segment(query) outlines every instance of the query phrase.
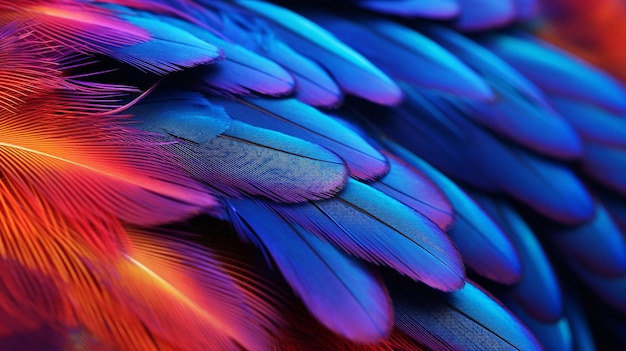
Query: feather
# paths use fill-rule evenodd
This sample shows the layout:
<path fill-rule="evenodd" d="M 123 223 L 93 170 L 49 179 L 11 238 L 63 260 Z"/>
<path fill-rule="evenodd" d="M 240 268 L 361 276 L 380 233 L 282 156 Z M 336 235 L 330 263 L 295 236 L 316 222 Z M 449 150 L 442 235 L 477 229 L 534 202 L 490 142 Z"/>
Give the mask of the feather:
<path fill-rule="evenodd" d="M 391 308 L 389 298 L 380 281 L 362 264 L 346 256 L 330 244 L 309 233 L 301 227 L 290 222 L 261 203 L 246 199 L 229 201 L 228 208 L 235 226 L 241 235 L 256 236 L 271 256 L 274 262 L 285 278 L 310 311 L 327 327 L 339 334 L 352 340 L 363 342 L 373 342 L 381 339 L 388 333 L 391 326 Z"/>
<path fill-rule="evenodd" d="M 27 96 L 66 85 L 66 81 L 61 76 L 61 70 L 56 63 L 64 58 L 64 53 L 47 46 L 41 45 L 37 37 L 32 32 L 32 24 L 27 25 L 16 22 L 12 22 L 0 28 L 0 59 L 3 63 L 0 73 L 0 109 L 15 112 L 16 106 L 23 102 Z"/>
<path fill-rule="evenodd" d="M 311 107 L 293 99 L 278 101 L 266 99 L 244 98 L 234 100 L 223 98 L 211 97 L 210 101 L 223 106 L 232 118 L 260 127 L 271 129 L 303 139 L 323 146 L 339 155 L 347 164 L 351 176 L 364 180 L 373 180 L 383 175 L 388 171 L 389 167 L 384 156 L 351 130 L 342 125 L 329 116 Z"/>
<path fill-rule="evenodd" d="M 341 90 L 327 72 L 315 62 L 303 56 L 295 51 L 277 38 L 275 34 L 268 26 L 243 16 L 231 16 L 223 19 L 222 33 L 228 38 L 251 50 L 272 60 L 288 70 L 295 79 L 297 83 L 296 97 L 300 100 L 314 106 L 332 107 L 337 105 L 341 102 L 342 96 Z"/>
<path fill-rule="evenodd" d="M 520 72 L 543 90 L 552 94 L 588 103 L 614 111 L 626 112 L 626 92 L 620 83 L 614 78 L 585 62 L 541 40 L 502 35 L 491 35 L 481 40 L 484 45 Z"/>
<path fill-rule="evenodd" d="M 593 203 L 585 187 L 572 171 L 562 165 L 527 152 L 494 136 L 465 118 L 452 100 L 423 93 L 418 94 L 413 92 L 408 95 L 407 102 L 399 108 L 386 112 L 390 116 L 382 123 L 377 123 L 378 127 L 413 152 L 449 175 L 486 190 L 500 190 L 510 195 L 551 219 L 568 223 L 579 223 L 589 219 L 593 214 Z M 420 116 L 419 120 L 414 116 Z"/>
<path fill-rule="evenodd" d="M 253 127 L 239 121 L 231 121 L 222 107 L 213 104 L 198 94 L 180 92 L 157 95 L 148 99 L 128 110 L 140 124 L 141 128 L 163 134 L 163 142 L 173 143 L 168 148 L 180 159 L 184 169 L 195 178 L 205 182 L 218 193 L 232 196 L 253 195 L 261 195 L 278 201 L 299 202 L 330 197 L 342 188 L 348 175 L 342 160 L 321 147 L 287 135 L 260 128 Z"/>
<path fill-rule="evenodd" d="M 398 157 L 389 152 L 384 152 L 390 163 L 390 172 L 382 178 L 371 184 L 372 187 L 422 214 L 436 224 L 443 230 L 448 230 L 452 225 L 455 220 L 455 216 L 451 204 L 444 194 L 429 177 Z"/>
<path fill-rule="evenodd" d="M 541 344 L 544 350 L 573 350 L 573 333 L 566 318 L 561 318 L 554 322 L 547 322 L 535 319 L 527 314 L 524 308 L 520 307 L 514 302 L 505 300 L 506 306 L 512 310 L 515 314 L 529 329 Z"/>
<path fill-rule="evenodd" d="M 181 91 L 163 90 L 149 96 L 125 111 L 127 113 L 133 115 L 133 121 L 138 122 L 133 126 L 147 131 L 165 134 L 189 141 L 198 144 L 202 144 L 210 142 L 229 128 L 231 124 L 230 118 L 223 108 L 212 104 L 199 93 L 188 91 Z"/>
<path fill-rule="evenodd" d="M 582 170 L 599 183 L 623 195 L 626 195 L 626 181 L 622 175 L 626 170 L 626 147 L 613 147 L 591 142 L 585 143 L 585 153 L 582 160 Z"/>
<path fill-rule="evenodd" d="M 180 70 L 185 67 L 191 67 L 201 64 L 212 63 L 223 58 L 223 53 L 219 48 L 204 41 L 185 30 L 158 19 L 141 17 L 132 15 L 121 16 L 130 23 L 146 30 L 151 35 L 151 40 L 134 45 L 116 48 L 111 55 L 117 59 L 130 64 L 142 70 L 160 74 Z"/>
<path fill-rule="evenodd" d="M 319 146 L 268 130 L 252 127 L 238 121 L 232 124 L 229 130 L 212 142 L 200 148 L 200 155 L 208 160 L 213 160 L 212 164 L 192 170 L 192 173 L 213 183 L 222 192 L 239 192 L 264 196 L 278 201 L 297 202 L 327 198 L 332 196 L 343 188 L 348 176 L 347 171 L 341 159 Z"/>
<path fill-rule="evenodd" d="M 548 156 L 559 158 L 570 159 L 580 156 L 582 149 L 581 143 L 573 128 L 562 118 L 554 112 L 539 89 L 513 68 L 483 47 L 465 38 L 454 32 L 438 27 L 426 27 L 425 32 L 441 45 L 453 53 L 460 56 L 473 69 L 477 71 L 492 88 L 496 97 L 493 103 L 485 102 L 470 102 L 459 104 L 468 117 L 494 132 L 527 148 Z"/>
<path fill-rule="evenodd" d="M 458 0 L 461 10 L 458 18 L 455 23 L 456 27 L 465 31 L 471 31 L 482 30 L 494 27 L 501 26 L 510 22 L 515 18 L 515 5 L 513 0 L 506 0 L 502 1 L 494 0 Z"/>
<path fill-rule="evenodd" d="M 392 78 L 425 88 L 449 93 L 460 96 L 478 100 L 491 100 L 493 95 L 488 85 L 475 73 L 455 57 L 431 40 L 417 32 L 393 22 L 378 19 L 371 17 L 354 17 L 349 20 L 339 17 L 317 12 L 307 12 L 307 16 L 334 34 L 341 40 L 357 50 Z M 412 62 L 414 65 L 407 66 L 405 62 Z"/>
<path fill-rule="evenodd" d="M 515 350 L 541 350 L 541 346 L 532 334 L 509 312 L 504 307 L 475 285 L 468 282 L 463 289 L 450 293 L 442 293 L 424 289 L 418 286 L 410 286 L 399 283 L 390 287 L 391 293 L 394 300 L 395 320 L 399 329 L 434 350 L 469 350 L 482 349 Z"/>
<path fill-rule="evenodd" d="M 50 41 L 64 47 L 83 52 L 96 52 L 109 55 L 114 53 L 113 48 L 137 44 L 148 41 L 150 37 L 149 33 L 144 29 L 129 23 L 117 17 L 112 11 L 104 9 L 87 2 L 73 2 L 61 0 L 48 1 L 30 0 L 22 0 L 18 3 L 13 1 L 3 0 L 0 4 L 0 22 L 9 23 L 17 20 L 28 21 L 38 24 L 36 35 L 43 41 Z"/>
<path fill-rule="evenodd" d="M 436 1 L 428 0 L 396 0 L 392 1 L 370 0 L 358 0 L 360 6 L 379 12 L 409 17 L 415 16 L 420 17 L 445 19 L 454 17 L 459 13 L 460 7 L 457 0 L 440 0 Z"/>
<path fill-rule="evenodd" d="M 594 274 L 609 277 L 616 277 L 626 275 L 626 241 L 623 235 L 602 204 L 597 204 L 595 214 L 592 220 L 584 224 L 571 228 L 554 228 L 549 231 L 549 237 L 559 250 L 560 257 L 576 261 L 586 270 Z"/>
<path fill-rule="evenodd" d="M 626 148 L 626 119 L 623 114 L 619 114 L 613 113 L 599 106 L 582 101 L 555 95 L 551 95 L 549 99 L 554 109 L 568 121 L 580 136 L 583 141 L 586 142 L 615 147 Z"/>
<path fill-rule="evenodd" d="M 433 223 L 425 217 L 373 188 L 351 179 L 345 189 L 333 199 L 299 206 L 271 206 L 286 217 L 338 246 L 348 253 L 371 262 L 386 265 L 409 277 L 441 290 L 448 291 L 455 290 L 463 286 L 464 270 L 460 257 L 448 237 Z"/>
<path fill-rule="evenodd" d="M 291 75 L 275 63 L 261 56 L 257 55 L 242 48 L 229 44 L 224 43 L 219 46 L 224 52 L 226 57 L 223 61 L 211 66 L 203 66 L 192 74 L 198 74 L 202 77 L 204 82 L 211 87 L 211 90 L 239 95 L 245 95 L 255 93 L 270 96 L 283 96 L 291 94 L 295 89 L 295 82 Z"/>
<path fill-rule="evenodd" d="M 120 289 L 129 303 L 129 309 L 139 317 L 143 323 L 159 337 L 186 350 L 204 350 L 208 348 L 235 349 L 226 342 L 220 346 L 220 339 L 223 333 L 250 350 L 264 350 L 269 346 L 271 325 L 266 322 L 278 319 L 276 311 L 271 315 L 262 315 L 272 310 L 259 296 L 249 302 L 243 290 L 220 266 L 219 258 L 206 248 L 176 239 L 157 234 L 134 231 L 129 233 L 134 247 L 117 266 L 121 276 L 119 282 L 107 282 L 115 289 Z"/>
<path fill-rule="evenodd" d="M 163 20 L 196 35 L 199 38 L 220 48 L 224 54 L 225 58 L 214 66 L 202 66 L 189 74 L 193 76 L 200 75 L 203 80 L 214 89 L 220 91 L 225 91 L 232 94 L 244 94 L 257 93 L 272 96 L 285 96 L 294 92 L 296 83 L 291 75 L 275 62 L 244 47 L 233 43 L 205 28 L 172 18 L 163 18 Z"/>
<path fill-rule="evenodd" d="M 448 233 L 458 248 L 466 264 L 480 275 L 502 283 L 509 284 L 519 281 L 521 277 L 521 266 L 518 254 L 512 244 L 499 227 L 467 194 L 449 179 L 425 162 L 401 147 L 391 142 L 385 143 L 392 151 L 432 180 L 448 198 L 452 205 L 456 219 Z"/>
<path fill-rule="evenodd" d="M 165 160 L 168 156 L 164 149 L 150 140 L 148 136 L 117 125 L 120 121 L 113 117 L 93 115 L 78 119 L 63 111 L 64 98 L 57 96 L 43 96 L 36 99 L 32 99 L 19 110 L 19 114 L 3 113 L 0 118 L 4 127 L 0 133 L 0 151 L 3 155 L 2 171 L 6 185 L 10 188 L 19 187 L 31 196 L 48 201 L 68 217 L 77 219 L 78 212 L 87 217 L 96 217 L 112 214 L 128 222 L 142 225 L 163 223 L 187 216 L 204 208 L 216 206 L 215 200 L 203 193 L 203 188 L 187 178 L 175 168 L 175 164 Z M 159 208 L 166 209 L 156 216 L 154 211 Z"/>
<path fill-rule="evenodd" d="M 342 89 L 350 93 L 364 98 L 376 103 L 391 105 L 398 103 L 402 97 L 402 93 L 395 83 L 381 71 L 360 55 L 338 40 L 331 34 L 319 27 L 309 20 L 295 13 L 271 4 L 262 2 L 239 0 L 237 4 L 267 19 L 281 39 L 297 51 L 318 62 L 331 73 L 333 77 Z"/>
<path fill-rule="evenodd" d="M 473 196 L 499 225 L 514 244 L 520 256 L 522 274 L 519 282 L 506 291 L 507 305 L 514 304 L 530 319 L 545 322 L 556 322 L 563 314 L 563 298 L 557 276 L 549 260 L 536 235 L 522 217 L 504 201 L 490 198 L 482 194 L 473 193 Z M 539 295 L 542 299 L 536 299 Z"/>

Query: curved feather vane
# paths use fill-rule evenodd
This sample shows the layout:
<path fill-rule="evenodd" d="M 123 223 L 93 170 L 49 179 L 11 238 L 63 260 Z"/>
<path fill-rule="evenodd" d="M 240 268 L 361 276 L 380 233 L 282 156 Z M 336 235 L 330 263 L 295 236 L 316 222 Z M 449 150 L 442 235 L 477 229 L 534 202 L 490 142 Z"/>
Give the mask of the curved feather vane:
<path fill-rule="evenodd" d="M 544 250 L 541 246 L 531 229 L 521 216 L 502 200 L 496 200 L 482 194 L 473 193 L 474 197 L 500 226 L 511 240 L 520 254 L 520 259 L 523 273 L 521 281 L 507 291 L 506 295 L 511 297 L 507 299 L 507 305 L 513 305 L 522 309 L 525 316 L 531 319 L 546 322 L 555 322 L 563 315 L 563 299 L 560 286 L 554 271 Z M 537 295 L 543 298 L 537 299 Z"/>
<path fill-rule="evenodd" d="M 300 52 L 305 52 L 307 56 L 321 63 L 326 69 L 330 71 L 334 78 L 345 91 L 381 104 L 395 104 L 401 99 L 402 93 L 395 83 L 375 66 L 326 31 L 312 23 L 307 19 L 284 9 L 267 3 L 241 0 L 236 3 L 267 18 L 273 24 L 275 29 L 283 40 Z"/>
<path fill-rule="evenodd" d="M 140 122 L 139 126 L 146 130 L 165 134 L 164 141 L 181 140 L 168 148 L 180 159 L 184 169 L 195 178 L 207 182 L 217 192 L 233 196 L 250 195 L 262 195 L 279 201 L 296 202 L 330 197 L 342 188 L 347 178 L 347 172 L 341 159 L 319 146 L 279 133 L 253 127 L 238 121 L 232 121 L 223 108 L 213 104 L 197 93 L 186 92 L 169 92 L 150 97 L 128 110 Z"/>
<path fill-rule="evenodd" d="M 219 49 L 178 28 L 159 21 L 136 17 L 127 17 L 128 22 L 116 16 L 115 12 L 83 2 L 55 1 L 48 3 L 42 3 L 36 0 L 25 1 L 22 7 L 6 1 L 0 3 L 2 11 L 1 21 L 20 19 L 25 20 L 29 19 L 40 26 L 36 34 L 49 45 L 57 45 L 70 48 L 77 51 L 104 54 L 146 70 L 162 74 L 170 71 L 203 63 L 212 63 L 223 55 Z"/>
<path fill-rule="evenodd" d="M 342 125 L 331 117 L 322 113 L 318 110 L 295 100 L 285 100 L 279 101 L 259 99 L 239 99 L 234 101 L 220 98 L 211 98 L 210 101 L 224 106 L 227 112 L 235 119 L 257 126 L 274 130 L 292 135 L 302 139 L 316 143 L 332 150 L 340 156 L 346 163 L 350 171 L 350 175 L 358 179 L 370 180 L 380 177 L 388 171 L 389 167 L 384 156 L 351 130 Z"/>
<path fill-rule="evenodd" d="M 311 234 L 296 224 L 291 224 L 280 215 L 272 211 L 263 204 L 247 200 L 232 200 L 229 208 L 234 221 L 239 230 L 249 236 L 256 236 L 267 250 L 276 264 L 297 294 L 320 321 L 336 332 L 349 338 L 363 342 L 370 342 L 379 340 L 387 334 L 391 325 L 390 302 L 386 292 L 376 277 L 363 265 L 346 256 L 331 245 Z M 305 265 L 296 264 L 297 260 L 305 260 Z"/>
<path fill-rule="evenodd" d="M 409 290 L 401 285 L 392 285 L 392 296 L 397 303 L 394 307 L 396 312 L 396 321 L 398 328 L 427 346 L 434 350 L 470 350 L 482 348 L 508 350 L 541 350 L 541 346 L 527 329 L 503 307 L 484 292 L 471 283 L 467 283 L 463 289 L 447 294 L 429 291 L 426 294 L 417 287 Z M 424 320 L 424 316 L 432 316 Z M 413 298 L 420 295 L 419 299 Z"/>
<path fill-rule="evenodd" d="M 455 220 L 451 203 L 445 196 L 445 190 L 437 188 L 435 181 L 432 180 L 412 166 L 396 156 L 390 153 L 385 153 L 390 162 L 390 172 L 378 181 L 372 184 L 372 187 L 386 194 L 422 214 L 439 226 L 442 230 L 449 230 Z"/>
<path fill-rule="evenodd" d="M 625 103 L 626 97 L 624 90 L 620 83 L 612 77 L 598 69 L 561 51 L 557 48 L 536 39 L 532 40 L 503 35 L 495 36 L 488 36 L 483 42 L 489 49 L 504 59 L 545 91 L 562 96 L 582 100 L 615 111 L 624 111 L 626 107 Z"/>
<path fill-rule="evenodd" d="M 118 0 L 0 0 L 0 351 L 197 351 L 341 350 L 345 351 L 512 350 L 593 350 L 625 348 L 626 294 L 626 80 L 622 40 L 626 6 L 617 0 L 579 1 L 547 0 L 340 0 L 336 1 Z"/>
<path fill-rule="evenodd" d="M 455 212 L 456 220 L 448 233 L 457 246 L 466 264 L 479 274 L 490 279 L 507 284 L 515 283 L 519 281 L 521 273 L 520 261 L 517 252 L 498 225 L 461 189 L 450 180 L 431 166 L 406 150 L 395 144 L 388 142 L 388 147 L 404 160 L 421 171 L 435 183 L 449 199 Z"/>
<path fill-rule="evenodd" d="M 446 291 L 456 290 L 462 286 L 464 274 L 462 263 L 453 245 L 435 224 L 420 214 L 364 184 L 351 180 L 342 192 L 333 199 L 299 207 L 275 206 L 278 212 L 283 213 L 293 221 L 329 240 L 349 253 L 371 262 L 388 265 L 399 272 L 433 287 Z"/>
<path fill-rule="evenodd" d="M 422 87 L 446 92 L 479 100 L 491 100 L 494 96 L 487 84 L 475 73 L 452 55 L 426 37 L 406 27 L 398 25 L 392 22 L 369 17 L 361 17 L 350 20 L 318 13 L 307 13 L 308 16 L 327 29 L 337 34 L 341 40 L 349 44 L 379 67 L 392 78 Z M 406 66 L 405 62 L 414 62 L 415 66 Z"/>
<path fill-rule="evenodd" d="M 343 95 L 334 80 L 315 62 L 303 56 L 282 42 L 268 26 L 254 21 L 250 24 L 249 18 L 242 16 L 232 16 L 223 18 L 222 33 L 231 40 L 273 61 L 288 70 L 297 85 L 296 97 L 302 101 L 315 106 L 332 107 L 340 103 Z M 274 86 L 277 84 L 269 84 L 265 81 L 265 86 Z"/>
<path fill-rule="evenodd" d="M 391 1 L 371 0 L 359 0 L 358 2 L 361 6 L 384 13 L 388 13 L 392 14 L 405 16 L 409 17 L 416 16 L 432 18 L 450 18 L 458 14 L 460 7 L 457 0 L 440 0 L 436 1 L 428 0 L 395 0 Z"/>
<path fill-rule="evenodd" d="M 0 29 L 0 59 L 3 63 L 0 73 L 0 109 L 15 112 L 16 106 L 24 102 L 25 98 L 31 94 L 59 87 L 67 84 L 61 76 L 57 64 L 57 60 L 63 60 L 63 52 L 57 52 L 46 46 L 38 45 L 37 39 L 28 33 L 24 25 L 13 21 Z"/>

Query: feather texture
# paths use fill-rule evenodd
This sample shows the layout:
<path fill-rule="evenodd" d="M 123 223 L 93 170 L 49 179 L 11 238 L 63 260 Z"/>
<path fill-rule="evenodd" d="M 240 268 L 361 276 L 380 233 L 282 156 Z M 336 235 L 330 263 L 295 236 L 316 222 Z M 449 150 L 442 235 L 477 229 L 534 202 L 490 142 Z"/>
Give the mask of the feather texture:
<path fill-rule="evenodd" d="M 321 63 L 330 72 L 341 88 L 350 93 L 381 104 L 395 104 L 401 99 L 402 93 L 395 83 L 375 66 L 365 59 L 359 54 L 338 40 L 334 36 L 307 19 L 285 9 L 267 3 L 241 0 L 236 3 L 265 17 L 270 21 L 281 38 L 298 51 L 303 53 Z M 286 26 L 287 22 L 293 25 Z"/>
<path fill-rule="evenodd" d="M 363 342 L 370 342 L 382 339 L 389 331 L 391 323 L 390 302 L 386 292 L 376 277 L 362 264 L 346 256 L 330 244 L 309 233 L 298 225 L 289 223 L 280 215 L 272 211 L 263 204 L 247 200 L 235 200 L 229 202 L 229 209 L 239 231 L 249 236 L 257 236 L 294 290 L 317 318 L 328 327 L 341 335 Z M 297 264 L 301 260 L 307 264 Z"/>
<path fill-rule="evenodd" d="M 425 217 L 382 193 L 364 184 L 351 180 L 343 191 L 335 199 L 299 207 L 277 207 L 278 211 L 284 214 L 293 221 L 316 233 L 350 253 L 371 262 L 388 265 L 399 272 L 433 287 L 446 291 L 456 290 L 463 285 L 464 269 L 455 247 L 436 225 Z"/>
<path fill-rule="evenodd" d="M 434 350 L 470 350 L 480 348 L 511 350 L 540 350 L 541 346 L 527 329 L 501 305 L 484 292 L 471 283 L 467 283 L 463 289 L 449 294 L 427 292 L 427 294 L 416 289 L 412 290 L 397 287 L 392 288 L 392 296 L 397 303 L 394 307 L 396 312 L 396 323 L 401 330 Z M 426 315 L 437 316 L 436 318 L 422 319 Z M 420 299 L 412 298 L 413 294 L 420 295 Z"/>
<path fill-rule="evenodd" d="M 0 351 L 362 350 L 586 350 L 623 348 L 624 296 L 626 271 L 624 154 L 626 97 L 618 36 L 626 30 L 619 17 L 626 7 L 617 0 L 582 1 L 540 0 L 347 0 L 306 3 L 302 1 L 112 0 L 0 0 Z M 561 50 L 540 40 L 539 35 L 561 45 Z"/>

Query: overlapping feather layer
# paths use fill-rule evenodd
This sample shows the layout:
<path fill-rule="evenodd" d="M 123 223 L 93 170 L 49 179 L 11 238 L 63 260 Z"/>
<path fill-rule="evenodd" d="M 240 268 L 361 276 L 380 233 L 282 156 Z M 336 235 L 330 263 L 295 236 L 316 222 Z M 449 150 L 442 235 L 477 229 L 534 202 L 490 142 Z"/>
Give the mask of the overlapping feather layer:
<path fill-rule="evenodd" d="M 606 73 L 536 38 L 522 23 L 538 11 L 535 0 L 372 1 L 358 0 L 314 7 L 289 1 L 285 7 L 261 1 L 151 0 L 48 1 L 22 0 L 0 3 L 0 350 L 540 350 L 588 350 L 614 341 L 625 324 L 626 252 L 626 185 L 621 175 L 626 167 L 626 92 L 621 83 Z M 593 314 L 580 300 L 586 296 L 596 297 Z M 611 328 L 590 329 L 598 319 Z"/>

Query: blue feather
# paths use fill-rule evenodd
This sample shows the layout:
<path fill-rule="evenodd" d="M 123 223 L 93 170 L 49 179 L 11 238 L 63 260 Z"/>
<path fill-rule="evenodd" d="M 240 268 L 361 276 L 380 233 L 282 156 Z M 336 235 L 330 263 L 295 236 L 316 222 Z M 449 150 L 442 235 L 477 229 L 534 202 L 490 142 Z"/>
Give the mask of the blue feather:
<path fill-rule="evenodd" d="M 473 69 L 480 73 L 490 85 L 496 97 L 493 103 L 474 101 L 459 104 L 468 117 L 496 133 L 527 148 L 552 157 L 561 158 L 572 158 L 580 156 L 582 148 L 579 138 L 572 127 L 550 107 L 542 92 L 521 74 L 488 50 L 474 42 L 461 36 L 454 32 L 437 27 L 428 27 L 425 32 L 433 37 L 437 42 L 464 60 Z"/>
<path fill-rule="evenodd" d="M 445 19 L 455 17 L 460 11 L 460 7 L 457 0 L 358 0 L 359 5 L 378 12 L 410 17 L 414 16 L 419 17 Z"/>
<path fill-rule="evenodd" d="M 335 332 L 351 339 L 363 342 L 372 342 L 379 341 L 389 332 L 391 325 L 391 306 L 387 294 L 380 281 L 371 273 L 369 269 L 357 261 L 346 256 L 332 245 L 316 237 L 297 225 L 290 222 L 261 203 L 247 199 L 228 201 L 229 211 L 238 231 L 248 236 L 256 236 L 268 252 L 272 259 L 287 281 L 309 309 L 322 323 Z"/>
<path fill-rule="evenodd" d="M 202 144 L 210 141 L 229 128 L 231 122 L 230 118 L 224 109 L 209 102 L 199 93 L 188 91 L 163 91 L 151 95 L 126 111 L 133 115 L 133 120 L 139 123 L 135 125 L 144 130 L 165 134 Z"/>
<path fill-rule="evenodd" d="M 424 215 L 444 230 L 449 230 L 455 220 L 452 206 L 443 193 L 428 176 L 409 165 L 396 156 L 389 153 L 385 153 L 390 163 L 390 169 L 389 173 L 377 181 L 369 184 L 374 188 L 382 192 L 409 207 Z"/>
<path fill-rule="evenodd" d="M 205 182 L 218 193 L 231 196 L 260 195 L 279 201 L 296 202 L 330 197 L 341 190 L 347 179 L 348 173 L 342 160 L 334 154 L 320 146 L 280 133 L 247 125 L 241 122 L 230 120 L 224 109 L 211 103 L 197 93 L 171 92 L 152 96 L 128 110 L 142 129 L 163 134 L 170 144 L 168 148 L 181 161 L 186 171 L 194 177 Z"/>
<path fill-rule="evenodd" d="M 563 317 L 551 322 L 538 320 L 527 314 L 526 310 L 512 300 L 504 300 L 506 305 L 529 329 L 536 337 L 545 351 L 563 351 L 574 350 L 573 332 L 571 329 L 567 318 Z"/>
<path fill-rule="evenodd" d="M 357 50 L 392 78 L 422 87 L 450 93 L 464 97 L 481 100 L 493 100 L 493 93 L 487 84 L 474 72 L 461 61 L 431 40 L 417 32 L 393 22 L 369 17 L 354 17 L 349 20 L 336 16 L 314 12 L 308 12 L 307 16 L 333 33 L 341 40 Z"/>
<path fill-rule="evenodd" d="M 395 321 L 398 328 L 408 335 L 434 350 L 541 350 L 541 346 L 532 334 L 509 312 L 498 302 L 472 283 L 467 283 L 463 289 L 450 293 L 439 293 L 423 289 L 417 286 L 410 286 L 399 282 L 395 285 L 391 285 L 390 290 L 394 301 Z"/>
<path fill-rule="evenodd" d="M 591 221 L 571 228 L 557 228 L 549 230 L 549 237 L 559 250 L 560 257 L 570 259 L 577 262 L 586 270 L 594 274 L 609 277 L 618 277 L 626 274 L 626 240 L 621 232 L 603 206 L 599 202 L 596 207 L 596 213 Z"/>
<path fill-rule="evenodd" d="M 248 94 L 252 92 L 273 96 L 283 96 L 291 93 L 296 89 L 294 78 L 276 63 L 241 46 L 233 43 L 219 36 L 212 30 L 175 18 L 155 15 L 143 12 L 134 13 L 149 19 L 156 20 L 186 31 L 207 42 L 220 48 L 224 55 L 224 59 L 214 65 L 209 66 L 205 65 L 193 71 L 193 75 L 204 81 L 218 91 L 224 91 L 234 94 Z"/>
<path fill-rule="evenodd" d="M 468 31 L 475 30 L 481 30 L 506 24 L 510 22 L 514 19 L 516 14 L 513 0 L 458 0 L 461 8 L 459 17 L 455 23 L 456 27 L 462 30 Z"/>
<path fill-rule="evenodd" d="M 582 101 L 612 110 L 626 112 L 626 92 L 620 83 L 614 78 L 585 62 L 555 47 L 536 38 L 525 38 L 502 35 L 490 35 L 481 41 L 492 51 L 504 59 L 542 89 L 552 94 Z"/>
<path fill-rule="evenodd" d="M 336 121 L 331 117 L 310 106 L 293 99 L 279 101 L 275 100 L 250 98 L 230 99 L 211 97 L 210 100 L 216 104 L 223 105 L 228 113 L 234 118 L 259 127 L 271 129 L 303 139 L 323 146 L 339 155 L 346 163 L 353 177 L 364 180 L 373 180 L 387 173 L 389 167 L 385 157 L 354 132 Z"/>
<path fill-rule="evenodd" d="M 368 261 L 389 266 L 401 273 L 435 288 L 446 291 L 454 290 L 463 286 L 464 268 L 461 259 L 449 238 L 433 223 L 425 217 L 373 188 L 351 179 L 345 189 L 333 199 L 297 206 L 271 206 L 286 217 L 340 247 L 347 252 Z"/>
<path fill-rule="evenodd" d="M 267 19 L 272 25 L 279 37 L 297 51 L 319 63 L 330 72 L 341 88 L 350 93 L 380 104 L 390 105 L 398 103 L 402 97 L 402 92 L 392 80 L 376 67 L 352 49 L 338 40 L 331 34 L 300 15 L 272 4 L 256 1 L 238 0 L 237 4 Z"/>
<path fill-rule="evenodd" d="M 230 39 L 261 55 L 270 59 L 279 64 L 290 72 L 296 80 L 298 86 L 296 96 L 300 100 L 315 106 L 332 107 L 338 105 L 343 97 L 342 92 L 335 82 L 319 64 L 303 56 L 278 39 L 274 32 L 266 24 L 240 16 L 224 17 L 222 32 Z"/>
<path fill-rule="evenodd" d="M 579 223 L 588 219 L 593 215 L 593 203 L 585 187 L 572 171 L 562 164 L 537 156 L 494 136 L 464 117 L 453 101 L 424 93 L 411 92 L 408 96 L 407 102 L 399 108 L 387 112 L 389 117 L 377 124 L 387 135 L 393 135 L 394 140 L 405 145 L 411 151 L 447 174 L 484 189 L 503 191 L 550 218 L 567 223 Z"/>
<path fill-rule="evenodd" d="M 600 106 L 576 99 L 555 95 L 549 95 L 550 102 L 557 112 L 565 118 L 572 126 L 580 136 L 583 141 L 604 145 L 617 147 L 626 148 L 626 119 L 624 114 L 619 114 L 613 113 L 605 109 Z"/>
<path fill-rule="evenodd" d="M 452 204 L 456 219 L 454 224 L 448 233 L 456 244 L 466 264 L 479 274 L 490 279 L 503 283 L 516 283 L 521 277 L 522 272 L 518 254 L 509 240 L 498 226 L 468 195 L 448 178 L 419 158 L 397 145 L 389 142 L 388 147 L 396 154 L 430 178 L 444 193 Z"/>
<path fill-rule="evenodd" d="M 473 193 L 473 196 L 500 226 L 513 243 L 520 255 L 522 275 L 520 282 L 508 289 L 506 294 L 511 302 L 523 309 L 528 318 L 545 322 L 554 322 L 563 316 L 563 299 L 560 286 L 555 272 L 545 252 L 534 233 L 521 217 L 505 201 L 492 199 L 487 196 Z"/>
<path fill-rule="evenodd" d="M 202 64 L 212 63 L 223 59 L 223 52 L 217 47 L 202 40 L 185 30 L 155 18 L 148 18 L 131 15 L 121 16 L 131 23 L 148 31 L 153 38 L 149 41 L 130 46 L 116 47 L 114 57 L 146 71 L 162 74 L 172 71 L 180 70 L 185 67 L 190 67 Z"/>

